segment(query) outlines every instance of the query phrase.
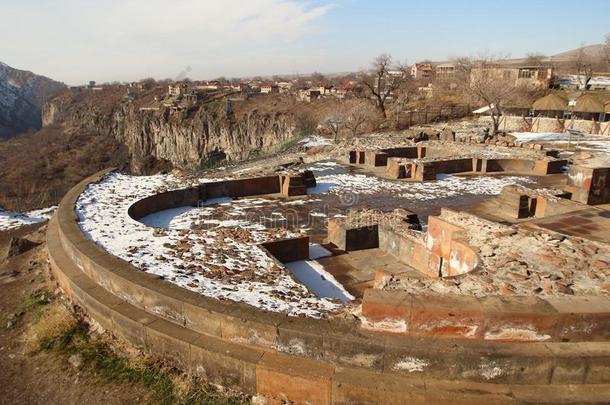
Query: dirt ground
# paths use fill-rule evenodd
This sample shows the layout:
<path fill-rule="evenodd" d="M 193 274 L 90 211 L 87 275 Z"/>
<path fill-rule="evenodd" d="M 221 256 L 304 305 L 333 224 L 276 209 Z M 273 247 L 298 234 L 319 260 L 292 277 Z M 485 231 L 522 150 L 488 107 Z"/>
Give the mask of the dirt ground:
<path fill-rule="evenodd" d="M 36 291 L 45 288 L 53 291 L 54 287 L 47 268 L 44 245 L 42 244 L 29 251 L 0 263 L 0 404 L 102 404 L 120 404 L 149 403 L 151 399 L 149 390 L 141 385 L 108 380 L 92 370 L 77 370 L 67 361 L 66 357 L 56 353 L 43 351 L 36 354 L 26 354 L 24 336 L 33 315 L 24 310 L 24 301 Z M 21 235 L 34 231 L 28 238 L 42 243 L 44 235 L 41 230 L 36 231 L 36 226 L 14 232 Z M 0 232 L 0 253 L 10 237 L 8 234 Z"/>

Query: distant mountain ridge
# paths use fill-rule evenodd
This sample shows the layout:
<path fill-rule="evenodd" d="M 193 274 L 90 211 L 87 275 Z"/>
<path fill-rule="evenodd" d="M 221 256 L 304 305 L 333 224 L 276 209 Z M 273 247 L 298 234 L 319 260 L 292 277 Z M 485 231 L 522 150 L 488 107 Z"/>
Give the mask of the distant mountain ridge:
<path fill-rule="evenodd" d="M 39 129 L 42 124 L 42 106 L 45 100 L 54 94 L 67 88 L 64 84 L 28 71 L 16 69 L 0 62 L 0 138 L 8 138 L 31 129 Z"/>
<path fill-rule="evenodd" d="M 605 44 L 595 44 L 593 45 L 589 45 L 566 51 L 553 55 L 552 56 L 553 60 L 573 60 L 578 58 L 582 50 L 583 56 L 592 57 L 599 57 L 604 55 L 605 49 Z"/>

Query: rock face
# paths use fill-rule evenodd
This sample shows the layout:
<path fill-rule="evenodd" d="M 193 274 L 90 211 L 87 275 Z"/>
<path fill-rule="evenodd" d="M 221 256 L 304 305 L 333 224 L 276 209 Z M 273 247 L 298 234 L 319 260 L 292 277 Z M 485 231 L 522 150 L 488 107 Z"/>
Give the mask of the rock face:
<path fill-rule="evenodd" d="M 75 97 L 68 92 L 44 105 L 43 120 L 45 125 L 59 124 L 74 130 L 82 129 L 102 135 L 112 136 L 126 145 L 131 155 L 131 170 L 137 174 L 146 173 L 162 164 L 185 169 L 195 169 L 209 166 L 224 160 L 235 161 L 274 151 L 293 136 L 294 128 L 292 117 L 288 114 L 278 113 L 265 114 L 252 110 L 235 113 L 227 113 L 223 102 L 211 103 L 186 109 L 161 108 L 157 110 L 141 110 L 138 103 L 129 102 L 113 93 L 90 95 L 79 94 Z M 104 102 L 99 102 L 95 98 L 103 98 Z"/>
<path fill-rule="evenodd" d="M 42 126 L 41 113 L 42 105 L 48 97 L 64 89 L 65 85 L 42 76 L 38 76 L 33 73 L 12 68 L 0 61 L 0 138 L 8 138 L 31 129 L 38 129 Z"/>
<path fill-rule="evenodd" d="M 111 131 L 119 140 L 126 144 L 132 155 L 132 169 L 136 172 L 143 172 L 150 156 L 171 162 L 173 166 L 190 169 L 202 167 L 226 160 L 241 160 L 259 153 L 269 152 L 292 136 L 292 126 L 288 117 L 280 114 L 264 115 L 252 112 L 236 117 L 232 117 L 202 107 L 192 114 L 187 112 L 167 110 L 160 112 L 141 112 L 130 109 L 123 109 L 114 116 Z"/>

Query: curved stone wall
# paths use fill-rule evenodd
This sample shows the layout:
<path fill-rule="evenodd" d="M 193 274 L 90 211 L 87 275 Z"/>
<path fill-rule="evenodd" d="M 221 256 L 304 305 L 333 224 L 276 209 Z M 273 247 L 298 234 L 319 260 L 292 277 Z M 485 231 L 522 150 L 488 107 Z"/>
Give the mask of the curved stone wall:
<path fill-rule="evenodd" d="M 89 183 L 100 180 L 106 172 L 102 172 L 78 184 L 64 197 L 55 216 L 49 225 L 48 246 L 53 272 L 63 290 L 76 303 L 80 305 L 102 326 L 153 355 L 171 360 L 178 367 L 225 385 L 237 385 L 246 392 L 315 403 L 385 402 L 402 403 L 426 399 L 476 401 L 513 402 L 539 397 L 548 399 L 569 391 L 573 396 L 593 392 L 608 393 L 610 346 L 608 342 L 608 301 L 596 302 L 597 313 L 587 305 L 582 311 L 569 302 L 552 307 L 557 321 L 552 327 L 582 331 L 567 335 L 553 334 L 549 341 L 524 343 L 473 339 L 455 334 L 439 333 L 439 329 L 419 330 L 417 334 L 396 335 L 362 330 L 359 321 L 349 315 L 328 320 L 293 318 L 260 310 L 244 304 L 211 299 L 183 289 L 134 268 L 128 263 L 110 255 L 84 236 L 78 225 L 74 208 L 77 198 Z M 456 316 L 456 303 L 441 302 L 411 306 L 407 317 L 404 306 L 383 299 L 384 305 L 403 312 L 401 320 L 427 317 L 451 318 Z M 499 319 L 540 318 L 540 311 L 497 299 L 494 303 L 478 303 L 486 307 L 493 307 Z M 158 206 L 154 198 L 145 203 L 165 208 L 186 201 L 195 196 L 193 191 L 183 190 L 160 196 Z M 552 340 L 575 339 L 588 344 L 552 342 Z M 550 390 L 548 384 L 559 384 Z"/>

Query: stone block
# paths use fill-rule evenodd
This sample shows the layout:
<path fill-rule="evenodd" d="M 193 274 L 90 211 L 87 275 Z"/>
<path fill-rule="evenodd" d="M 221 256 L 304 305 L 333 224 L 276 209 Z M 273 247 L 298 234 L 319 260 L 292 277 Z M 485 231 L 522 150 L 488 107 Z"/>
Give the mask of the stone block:
<path fill-rule="evenodd" d="M 332 387 L 331 380 L 333 369 L 330 365 L 307 359 L 288 356 L 268 352 L 263 355 L 256 368 L 256 385 L 258 393 L 270 398 L 283 400 L 298 404 L 330 404 Z"/>
<path fill-rule="evenodd" d="M 328 223 L 328 242 L 333 243 L 339 249 L 345 251 L 350 251 L 366 249 L 379 247 L 378 225 L 377 224 L 358 227 L 348 227 L 345 222 L 345 221 L 339 218 L 340 219 L 330 219 Z"/>
<path fill-rule="evenodd" d="M 394 158 L 390 158 L 387 162 L 386 174 L 390 177 L 395 179 L 404 178 L 405 176 L 404 169 L 404 165 L 402 165 L 400 159 Z"/>
<path fill-rule="evenodd" d="M 276 350 L 290 355 L 320 359 L 324 358 L 324 340 L 326 333 L 328 333 L 328 321 L 314 319 L 300 318 L 294 319 L 286 319 L 277 326 L 277 338 L 275 346 Z"/>
<path fill-rule="evenodd" d="M 190 370 L 190 343 L 196 340 L 199 335 L 185 328 L 180 327 L 173 323 L 162 319 L 157 319 L 146 326 L 146 349 L 149 354 L 169 361 L 177 367 L 183 370 Z"/>
<path fill-rule="evenodd" d="M 194 374 L 210 382 L 227 387 L 237 388 L 248 394 L 256 394 L 256 365 L 263 356 L 263 350 L 232 344 L 223 340 L 202 336 L 192 342 L 190 346 L 191 354 L 190 362 L 191 370 Z"/>
<path fill-rule="evenodd" d="M 601 296 L 556 296 L 544 298 L 558 313 L 559 318 L 557 332 L 557 340 L 566 341 L 606 341 L 610 339 L 610 298 Z"/>
<path fill-rule="evenodd" d="M 488 296 L 481 299 L 485 320 L 484 340 L 509 341 L 527 341 L 531 342 L 542 341 L 549 341 L 553 338 L 559 318 L 555 309 L 548 303 L 536 297 L 520 297 L 516 299 L 512 297 Z"/>
<path fill-rule="evenodd" d="M 366 289 L 362 302 L 362 314 L 364 318 L 362 326 L 366 329 L 383 332 L 404 334 L 408 332 L 412 309 L 412 296 L 408 293 L 397 291 L 398 292 L 370 289 Z"/>
<path fill-rule="evenodd" d="M 484 322 L 482 307 L 479 301 L 473 297 L 453 295 L 438 295 L 420 295 L 414 296 L 412 301 L 409 331 L 416 334 L 472 339 L 480 338 L 483 334 Z"/>
<path fill-rule="evenodd" d="M 462 230 L 462 228 L 444 221 L 443 219 L 437 216 L 430 216 L 428 219 L 428 229 L 426 243 L 427 248 L 434 254 L 441 257 L 446 260 L 450 260 L 451 246 L 451 241 L 453 237 L 453 234 Z"/>
<path fill-rule="evenodd" d="M 383 371 L 383 360 L 385 349 L 384 343 L 381 339 L 371 338 L 370 333 L 360 330 L 359 322 L 353 321 L 349 322 L 338 320 L 329 323 L 331 333 L 324 333 L 324 358 L 325 360 L 344 367 L 357 368 L 363 368 L 375 373 Z"/>
<path fill-rule="evenodd" d="M 375 167 L 379 167 L 386 166 L 388 161 L 388 154 L 383 152 L 373 151 L 365 151 L 365 161 L 367 165 Z"/>
<path fill-rule="evenodd" d="M 145 327 L 156 319 L 155 317 L 142 310 L 137 308 L 130 304 L 124 302 L 119 305 L 115 306 L 111 314 L 111 318 L 113 323 L 112 332 L 119 337 L 141 348 L 145 348 L 146 342 L 146 332 Z"/>
<path fill-rule="evenodd" d="M 221 323 L 221 334 L 222 338 L 231 342 L 242 344 L 254 345 L 264 347 L 275 347 L 277 343 L 277 323 L 270 321 L 275 318 L 265 319 L 265 314 L 253 308 L 244 308 L 243 314 L 235 313 L 232 315 L 224 314 Z"/>
<path fill-rule="evenodd" d="M 444 267 L 441 270 L 443 276 L 456 276 L 468 273 L 476 269 L 479 263 L 479 259 L 477 255 L 470 245 L 469 245 L 464 241 L 458 238 L 454 236 L 451 241 L 450 252 L 448 261 L 443 262 Z"/>
<path fill-rule="evenodd" d="M 223 318 L 223 314 L 215 312 L 196 303 L 197 300 L 188 300 L 188 299 L 183 302 L 183 314 L 186 327 L 200 333 L 206 334 L 207 335 L 220 337 L 222 333 L 221 323 Z"/>
<path fill-rule="evenodd" d="M 309 259 L 309 237 L 305 236 L 306 237 L 300 237 L 273 241 L 264 243 L 261 245 L 268 253 L 279 261 L 283 263 Z"/>

